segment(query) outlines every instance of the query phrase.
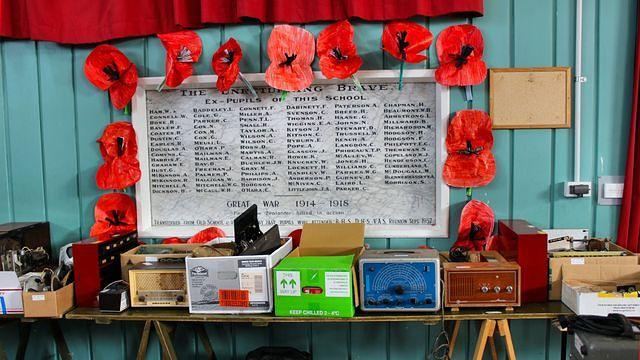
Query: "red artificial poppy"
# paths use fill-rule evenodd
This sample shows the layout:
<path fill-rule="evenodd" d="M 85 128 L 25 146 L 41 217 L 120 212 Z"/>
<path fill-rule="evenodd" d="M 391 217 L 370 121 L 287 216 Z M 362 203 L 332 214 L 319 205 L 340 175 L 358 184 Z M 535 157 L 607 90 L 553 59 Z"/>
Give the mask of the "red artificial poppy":
<path fill-rule="evenodd" d="M 136 208 L 133 200 L 127 194 L 115 192 L 102 195 L 98 200 L 95 206 L 94 213 L 95 222 L 90 231 L 90 236 L 94 237 L 104 235 L 108 236 L 125 233 L 136 230 Z"/>
<path fill-rule="evenodd" d="M 213 54 L 212 65 L 214 73 L 218 76 L 216 84 L 217 89 L 221 92 L 228 91 L 236 80 L 240 72 L 239 63 L 243 55 L 241 47 L 234 38 L 231 38 L 226 42 Z"/>
<path fill-rule="evenodd" d="M 225 237 L 226 235 L 223 230 L 217 227 L 209 227 L 195 234 L 194 236 L 187 240 L 187 243 L 206 243 L 214 239 L 221 237 Z"/>
<path fill-rule="evenodd" d="M 493 231 L 495 219 L 493 210 L 486 204 L 477 200 L 472 200 L 465 205 L 462 211 L 458 232 L 458 236 L 456 241 L 452 247 L 464 247 L 470 250 L 484 250 L 487 243 L 491 238 Z"/>
<path fill-rule="evenodd" d="M 182 244 L 186 242 L 187 241 L 177 237 L 169 237 L 171 238 L 166 238 L 162 240 L 162 244 Z"/>
<path fill-rule="evenodd" d="M 165 80 L 165 84 L 170 87 L 177 87 L 187 78 L 193 74 L 193 63 L 198 62 L 200 56 L 202 52 L 202 43 L 200 37 L 193 31 L 187 30 L 177 32 L 157 35 L 166 50 L 166 58 L 165 65 L 166 71 Z"/>
<path fill-rule="evenodd" d="M 135 92 L 138 80 L 138 75 L 136 67 L 124 54 L 115 47 L 110 45 L 99 45 L 90 53 L 85 62 L 84 67 L 84 73 L 88 80 L 95 86 L 104 91 L 108 89 L 112 105 L 118 109 L 123 109 L 129 103 Z"/>
<path fill-rule="evenodd" d="M 343 79 L 350 77 L 357 72 L 362 65 L 363 61 L 357 53 L 357 48 L 353 41 L 354 29 L 347 19 L 330 25 L 319 33 L 317 43 L 317 51 L 319 59 L 319 66 L 321 71 L 326 78 L 330 79 L 334 78 Z"/>
<path fill-rule="evenodd" d="M 487 68 L 485 63 L 482 59 L 484 47 L 482 34 L 478 28 L 472 25 L 465 24 L 447 27 L 439 36 L 436 45 L 438 58 L 440 64 L 435 73 L 436 81 L 441 84 L 447 86 L 464 86 L 477 85 L 481 83 L 485 80 L 487 72 Z"/>
<path fill-rule="evenodd" d="M 298 91 L 307 88 L 312 82 L 314 78 L 313 72 L 310 66 L 314 58 L 314 37 L 310 32 L 299 27 L 287 25 L 276 25 L 270 35 L 267 46 L 267 50 L 268 56 L 271 62 L 265 73 L 265 80 L 270 86 L 279 90 L 288 91 Z"/>
<path fill-rule="evenodd" d="M 132 185 L 139 181 L 141 176 L 141 172 L 137 156 L 137 145 L 135 132 L 131 124 L 127 122 L 117 122 L 111 124 L 106 127 L 100 139 L 97 140 L 100 145 L 100 150 L 105 163 L 100 166 L 96 174 L 96 184 L 101 189 L 123 189 Z"/>
<path fill-rule="evenodd" d="M 400 60 L 412 63 L 417 63 L 426 60 L 427 56 L 421 53 L 429 48 L 433 39 L 432 33 L 425 27 L 413 22 L 407 22 L 395 21 L 387 24 L 384 28 L 382 39 L 382 47 L 387 53 Z"/>
<path fill-rule="evenodd" d="M 461 187 L 477 187 L 486 185 L 492 181 L 495 176 L 496 168 L 494 157 L 491 151 L 493 144 L 493 140 L 491 119 L 485 112 L 477 110 L 462 110 L 457 113 L 449 125 L 446 140 L 448 156 L 444 165 L 443 177 L 448 186 Z"/>
<path fill-rule="evenodd" d="M 302 229 L 296 229 L 289 233 L 288 237 L 292 238 L 293 246 L 294 249 L 298 247 L 299 246 L 302 234 Z"/>

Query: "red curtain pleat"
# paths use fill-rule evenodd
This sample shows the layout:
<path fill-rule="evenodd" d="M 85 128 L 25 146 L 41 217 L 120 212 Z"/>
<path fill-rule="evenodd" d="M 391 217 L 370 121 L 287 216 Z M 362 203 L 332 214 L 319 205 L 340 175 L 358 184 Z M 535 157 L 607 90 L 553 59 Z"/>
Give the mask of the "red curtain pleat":
<path fill-rule="evenodd" d="M 640 126 L 638 126 L 640 121 L 640 101 L 639 97 L 640 93 L 640 22 L 638 22 L 636 38 L 636 51 L 633 94 L 632 105 L 632 113 L 630 121 L 630 127 L 624 189 L 618 232 L 617 243 L 622 246 L 632 251 L 636 252 L 640 252 L 640 143 Z M 638 16 L 640 16 L 640 6 L 638 9 Z"/>
<path fill-rule="evenodd" d="M 256 20 L 266 23 L 306 23 L 318 21 L 329 21 L 355 18 L 380 21 L 409 18 L 415 16 L 433 16 L 450 15 L 481 16 L 483 11 L 483 0 L 106 0 L 0 0 L 0 37 L 51 41 L 70 44 L 96 43 L 118 38 L 141 36 L 172 31 L 183 28 L 199 28 L 209 24 L 220 24 L 237 23 L 249 20 Z"/>

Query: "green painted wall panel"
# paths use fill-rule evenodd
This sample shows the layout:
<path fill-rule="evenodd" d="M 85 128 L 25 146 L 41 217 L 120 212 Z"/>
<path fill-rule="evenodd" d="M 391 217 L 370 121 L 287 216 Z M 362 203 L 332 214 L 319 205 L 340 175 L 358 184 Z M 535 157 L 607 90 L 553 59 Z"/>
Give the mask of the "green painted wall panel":
<path fill-rule="evenodd" d="M 101 162 L 96 140 L 109 122 L 130 119 L 123 112 L 112 108 L 107 94 L 97 90 L 84 77 L 83 64 L 92 47 L 71 47 L 42 42 L 2 41 L 0 47 L 0 221 L 47 219 L 52 222 L 53 246 L 58 247 L 88 234 L 93 221 L 93 205 L 102 192 L 95 187 L 95 171 Z M 494 149 L 498 170 L 494 183 L 474 191 L 474 198 L 490 203 L 498 218 L 523 217 L 540 227 L 588 227 L 600 236 L 615 236 L 619 208 L 598 206 L 594 198 L 566 199 L 562 196 L 562 184 L 573 177 L 573 129 L 550 130 L 499 130 L 494 133 Z M 599 175 L 619 175 L 623 174 L 631 88 L 630 75 L 633 59 L 636 0 L 620 0 L 613 2 L 595 0 L 584 3 L 583 68 L 588 80 L 583 86 L 582 121 L 582 179 L 596 182 Z M 206 328 L 220 359 L 243 359 L 250 350 L 263 345 L 292 346 L 312 352 L 316 359 L 422 359 L 431 349 L 441 325 L 371 323 L 367 324 L 274 324 L 260 328 L 246 324 L 208 324 Z M 486 16 L 473 19 L 458 18 L 412 19 L 428 27 L 435 37 L 427 62 L 407 67 L 436 67 L 435 38 L 449 25 L 471 22 L 482 30 L 485 38 L 485 59 L 489 67 L 573 66 L 575 7 L 574 1 L 542 0 L 492 0 L 485 2 Z M 114 359 L 135 357 L 142 324 L 120 323 L 100 325 L 82 321 L 63 321 L 62 326 L 75 359 Z M 244 73 L 262 72 L 269 64 L 265 47 L 273 25 L 248 23 L 240 25 L 214 27 L 198 31 L 205 45 L 201 61 L 195 67 L 195 74 L 211 74 L 210 58 L 222 41 L 234 36 L 242 44 L 244 53 L 240 68 Z M 556 358 L 561 344 L 556 333 L 546 321 L 513 321 L 512 325 L 518 357 L 523 359 Z M 112 41 L 135 62 L 141 76 L 163 76 L 165 51 L 156 37 Z M 383 24 L 354 20 L 355 40 L 364 62 L 363 69 L 398 69 L 399 63 L 382 52 L 379 45 Z M 366 239 L 371 248 L 410 248 L 426 244 L 444 250 L 456 239 L 459 213 L 466 200 L 464 189 L 450 189 L 451 215 L 449 239 Z M 457 88 L 451 90 L 451 112 L 469 108 L 489 110 L 489 83 L 485 82 L 473 89 L 474 101 L 466 102 L 463 89 Z M 49 328 L 37 325 L 28 352 L 29 358 L 49 358 L 55 355 L 55 345 L 49 339 Z M 202 358 L 205 351 L 188 325 L 177 330 L 178 349 L 183 358 Z M 454 359 L 471 357 L 480 323 L 462 324 Z M 15 353 L 16 327 L 5 327 L 0 330 L 10 357 Z M 161 352 L 156 336 L 152 334 L 148 359 L 160 359 Z M 314 34 L 320 32 L 326 24 L 319 23 L 304 26 Z M 498 340 L 498 350 L 503 355 L 503 347 Z"/>

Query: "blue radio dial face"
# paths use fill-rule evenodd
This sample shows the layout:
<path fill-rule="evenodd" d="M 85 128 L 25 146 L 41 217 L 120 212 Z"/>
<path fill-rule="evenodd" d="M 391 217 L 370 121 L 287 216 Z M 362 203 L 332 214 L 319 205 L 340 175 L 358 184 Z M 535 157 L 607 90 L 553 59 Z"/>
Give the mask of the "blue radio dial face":
<path fill-rule="evenodd" d="M 363 264 L 364 296 L 365 308 L 370 309 L 408 308 L 415 309 L 438 309 L 437 294 L 438 269 L 435 262 L 426 262 L 404 263 L 394 262 L 390 263 L 380 262 L 368 262 Z"/>

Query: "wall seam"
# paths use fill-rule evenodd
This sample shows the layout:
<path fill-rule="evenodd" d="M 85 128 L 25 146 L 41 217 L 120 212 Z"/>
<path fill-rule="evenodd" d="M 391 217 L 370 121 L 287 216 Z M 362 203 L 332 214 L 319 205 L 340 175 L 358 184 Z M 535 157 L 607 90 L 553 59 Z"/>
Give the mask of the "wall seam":
<path fill-rule="evenodd" d="M 84 221 L 80 181 L 80 150 L 78 140 L 79 136 L 78 123 L 78 111 L 76 93 L 76 47 L 71 47 L 71 77 L 72 75 L 71 83 L 73 95 L 74 136 L 75 138 L 76 163 L 77 173 L 75 178 L 76 180 L 77 203 L 79 214 L 78 212 L 79 219 L 78 238 L 82 238 L 82 230 L 85 226 Z"/>
<path fill-rule="evenodd" d="M 41 76 L 41 64 L 39 50 L 39 42 L 35 41 L 34 44 L 34 51 L 36 59 L 36 71 L 37 91 L 38 117 L 40 141 L 41 166 L 42 176 L 43 205 L 45 219 L 48 219 L 47 188 L 46 183 L 47 176 L 45 162 L 44 140 L 43 121 L 42 103 Z"/>
<path fill-rule="evenodd" d="M 511 129 L 509 130 L 509 147 L 510 163 L 509 184 L 509 211 L 508 209 L 509 218 L 513 218 L 514 208 L 514 164 L 515 158 L 514 154 L 515 144 L 515 130 Z M 515 0 L 510 0 L 510 5 L 509 28 L 510 33 L 509 35 L 510 57 L 509 61 L 510 67 L 514 67 L 515 61 Z"/>
<path fill-rule="evenodd" d="M 12 160 L 10 152 L 10 123 L 8 113 L 7 88 L 5 58 L 6 58 L 4 45 L 4 41 L 0 43 L 0 55 L 2 58 L 0 71 L 2 76 L 3 98 L 4 96 L 3 107 L 5 130 L 5 158 L 7 169 L 7 193 L 8 197 L 9 213 L 11 221 L 15 221 L 15 200 L 13 195 L 12 166 Z"/>
<path fill-rule="evenodd" d="M 600 61 L 600 10 L 600 0 L 595 0 L 595 40 L 594 38 L 595 47 L 594 56 L 595 54 L 594 65 L 594 89 L 595 93 L 594 110 L 594 119 L 595 141 L 594 147 L 595 149 L 593 161 L 594 169 L 592 176 L 592 184 L 597 184 L 597 180 L 599 171 L 598 167 L 599 151 L 599 135 L 600 115 L 599 111 L 600 93 L 599 87 L 600 77 L 599 65 Z M 593 213 L 591 231 L 591 235 L 596 236 L 597 232 L 598 206 L 596 196 L 591 196 L 591 202 Z"/>
<path fill-rule="evenodd" d="M 549 200 L 550 204 L 549 219 L 549 228 L 554 228 L 555 203 L 556 183 L 556 166 L 557 156 L 556 149 L 557 133 L 556 129 L 551 129 L 551 161 L 549 191 Z M 551 15 L 553 20 L 552 25 L 552 56 L 553 66 L 557 66 L 558 62 L 557 45 L 558 47 L 558 5 L 557 0 L 553 0 L 552 13 Z M 548 341 L 546 345 L 548 346 Z"/>

